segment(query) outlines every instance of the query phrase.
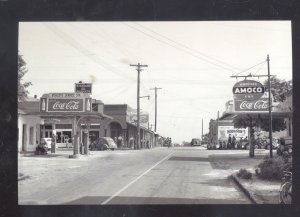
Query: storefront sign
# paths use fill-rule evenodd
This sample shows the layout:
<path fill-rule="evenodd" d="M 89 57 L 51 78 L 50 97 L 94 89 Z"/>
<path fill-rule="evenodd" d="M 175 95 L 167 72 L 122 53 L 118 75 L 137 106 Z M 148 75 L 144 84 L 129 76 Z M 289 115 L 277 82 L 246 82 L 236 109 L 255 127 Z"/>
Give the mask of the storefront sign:
<path fill-rule="evenodd" d="M 82 99 L 50 99 L 49 97 L 47 105 L 47 111 L 50 112 L 83 112 L 84 110 L 84 100 Z"/>
<path fill-rule="evenodd" d="M 75 92 L 78 93 L 87 93 L 91 94 L 92 92 L 92 84 L 90 83 L 75 83 Z"/>
<path fill-rule="evenodd" d="M 77 98 L 84 97 L 84 95 L 80 93 L 49 93 L 49 98 Z"/>
<path fill-rule="evenodd" d="M 234 97 L 235 99 L 246 100 L 254 100 L 258 99 L 262 97 L 265 91 L 265 90 L 264 86 L 260 83 L 256 81 L 252 80 L 245 80 L 238 82 L 234 85 L 233 90 Z"/>
<path fill-rule="evenodd" d="M 149 119 L 149 115 L 147 114 L 140 114 L 140 125 L 147 128 L 148 126 Z M 135 114 L 131 114 L 130 117 L 130 121 L 131 123 L 135 123 L 136 125 L 137 121 L 137 115 Z"/>
<path fill-rule="evenodd" d="M 45 94 L 41 97 L 40 102 L 40 111 L 43 112 L 91 112 L 92 110 L 92 99 L 91 99 L 89 94 L 81 93 L 48 93 L 50 94 Z"/>

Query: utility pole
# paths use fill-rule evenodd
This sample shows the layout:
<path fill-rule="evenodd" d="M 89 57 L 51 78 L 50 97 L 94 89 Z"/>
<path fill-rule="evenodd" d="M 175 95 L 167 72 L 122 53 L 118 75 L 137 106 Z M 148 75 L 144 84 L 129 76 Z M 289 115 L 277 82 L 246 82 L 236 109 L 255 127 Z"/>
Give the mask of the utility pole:
<path fill-rule="evenodd" d="M 269 94 L 269 131 L 270 147 L 270 158 L 274 157 L 273 156 L 273 152 L 272 141 L 273 143 L 272 134 L 272 110 L 271 112 L 272 108 L 271 95 L 271 89 L 270 72 L 270 68 L 269 64 L 270 58 L 269 60 L 269 55 L 267 55 L 267 59 L 268 73 L 268 78 Z"/>
<path fill-rule="evenodd" d="M 203 142 L 203 117 L 202 120 L 202 133 L 201 142 Z"/>
<path fill-rule="evenodd" d="M 137 90 L 137 147 L 135 148 L 139 149 L 140 147 L 140 72 L 143 70 L 140 68 L 144 67 L 148 67 L 148 65 L 143 65 L 139 63 L 136 65 L 134 64 L 130 64 L 130 66 L 132 66 L 136 67 L 136 69 L 138 73 Z"/>
<path fill-rule="evenodd" d="M 152 88 L 149 90 L 155 90 L 155 126 L 154 130 L 156 133 L 157 127 L 157 90 L 161 89 L 163 88 L 154 87 L 156 88 Z"/>
<path fill-rule="evenodd" d="M 217 139 L 217 144 L 215 145 L 219 144 L 218 135 L 219 137 L 218 133 L 219 125 L 219 112 L 218 110 L 217 117 L 217 132 L 216 133 L 217 137 L 216 141 Z"/>

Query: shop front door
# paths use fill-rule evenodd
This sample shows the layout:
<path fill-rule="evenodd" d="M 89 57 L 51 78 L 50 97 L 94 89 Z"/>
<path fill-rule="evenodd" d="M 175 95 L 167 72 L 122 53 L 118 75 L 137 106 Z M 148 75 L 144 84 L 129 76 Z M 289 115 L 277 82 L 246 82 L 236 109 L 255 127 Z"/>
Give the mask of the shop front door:
<path fill-rule="evenodd" d="M 72 140 L 71 142 L 72 134 L 72 130 L 68 129 L 64 129 L 66 130 L 56 130 L 56 147 L 60 148 L 63 147 L 71 147 L 72 145 Z M 68 145 L 67 143 L 68 141 Z"/>

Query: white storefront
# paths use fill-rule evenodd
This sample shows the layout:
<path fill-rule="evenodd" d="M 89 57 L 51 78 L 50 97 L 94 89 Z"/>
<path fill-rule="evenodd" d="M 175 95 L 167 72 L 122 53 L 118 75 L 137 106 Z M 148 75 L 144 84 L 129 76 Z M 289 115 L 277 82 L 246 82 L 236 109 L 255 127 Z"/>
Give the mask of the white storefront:
<path fill-rule="evenodd" d="M 40 125 L 43 124 L 43 119 L 42 119 L 37 115 L 27 113 L 19 109 L 18 110 L 18 136 L 19 134 L 18 143 L 18 151 L 20 152 L 24 151 L 27 152 L 34 151 L 36 147 L 36 146 L 40 141 Z"/>

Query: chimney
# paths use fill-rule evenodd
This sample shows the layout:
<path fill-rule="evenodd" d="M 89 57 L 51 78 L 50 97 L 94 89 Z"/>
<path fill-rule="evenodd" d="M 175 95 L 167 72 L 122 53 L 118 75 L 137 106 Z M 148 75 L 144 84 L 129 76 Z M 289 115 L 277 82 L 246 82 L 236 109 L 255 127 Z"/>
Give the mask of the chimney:
<path fill-rule="evenodd" d="M 34 99 L 37 99 L 37 95 L 34 95 Z"/>

